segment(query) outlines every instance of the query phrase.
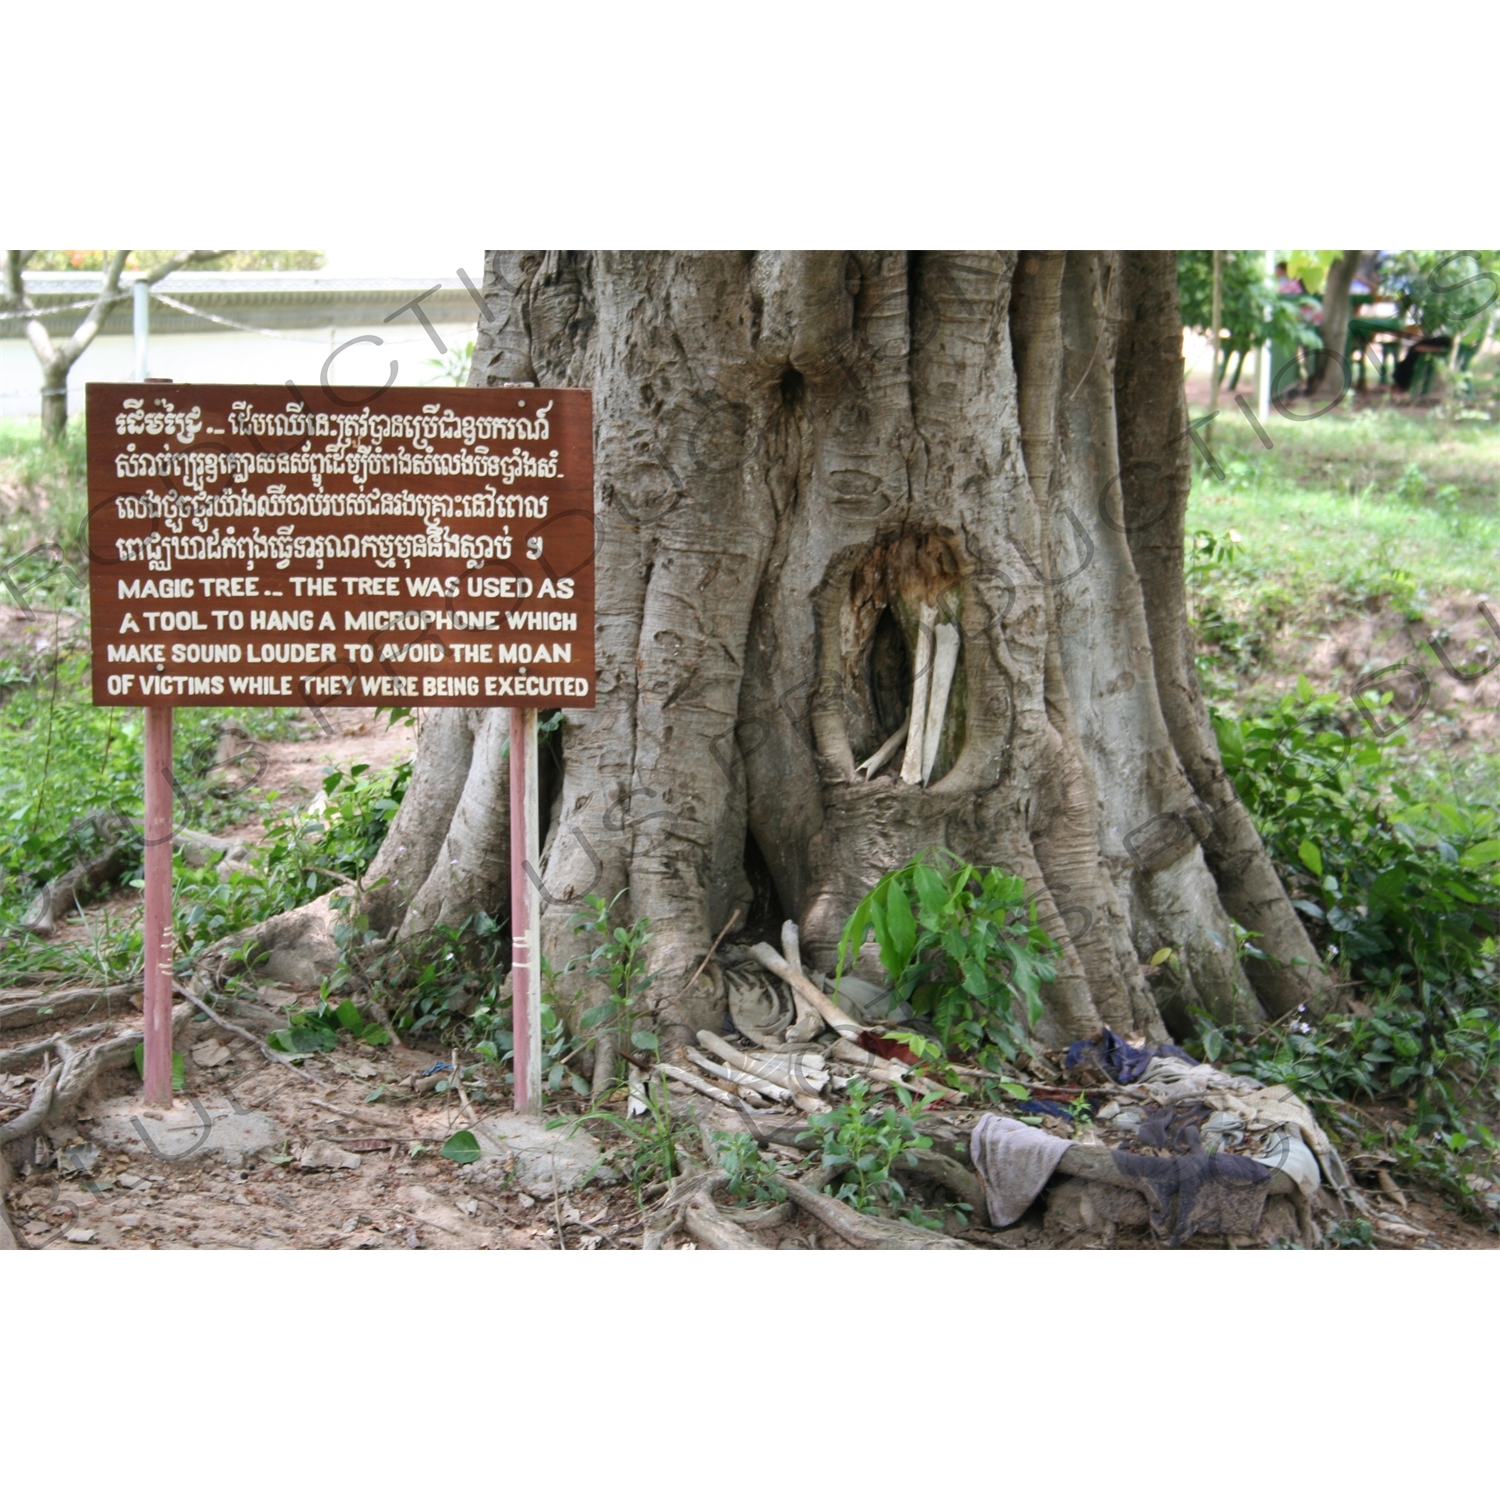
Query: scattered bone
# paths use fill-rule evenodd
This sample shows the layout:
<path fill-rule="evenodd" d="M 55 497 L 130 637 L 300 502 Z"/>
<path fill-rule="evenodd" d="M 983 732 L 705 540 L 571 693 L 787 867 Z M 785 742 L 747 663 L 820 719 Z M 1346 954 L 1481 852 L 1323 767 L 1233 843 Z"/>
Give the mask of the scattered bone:
<path fill-rule="evenodd" d="M 912 706 L 909 721 L 912 731 L 908 736 L 901 774 L 902 781 L 913 786 L 922 781 L 923 734 L 931 691 L 935 635 L 938 613 L 936 605 L 924 603 L 919 608 L 918 634 L 914 674 Z"/>
<path fill-rule="evenodd" d="M 713 1100 L 732 1109 L 739 1109 L 744 1101 L 722 1089 L 709 1083 L 684 1069 L 665 1063 L 658 1064 L 661 1073 L 668 1078 L 682 1083 Z"/>
<path fill-rule="evenodd" d="M 905 741 L 909 730 L 910 720 L 909 715 L 897 730 L 882 744 L 878 750 L 855 769 L 855 778 L 862 776 L 867 781 L 871 780 L 886 764 Z"/>
<path fill-rule="evenodd" d="M 706 1030 L 698 1032 L 699 1043 L 735 1068 L 779 1087 L 794 1095 L 817 1095 L 827 1084 L 830 1076 L 824 1067 L 822 1055 L 815 1053 L 781 1055 L 771 1058 L 755 1057 L 741 1052 L 725 1040 Z M 815 1107 L 821 1109 L 822 1101 L 815 1101 Z"/>
<path fill-rule="evenodd" d="M 844 1012 L 797 968 L 791 965 L 768 944 L 760 943 L 750 949 L 751 954 L 767 969 L 790 985 L 795 995 L 799 995 L 815 1009 L 826 1023 L 848 1040 L 856 1041 L 864 1028 Z"/>
<path fill-rule="evenodd" d="M 936 644 L 933 668 L 933 679 L 928 703 L 921 755 L 921 779 L 924 786 L 929 782 L 940 743 L 959 650 L 959 632 L 952 624 L 936 625 Z"/>
<path fill-rule="evenodd" d="M 634 1063 L 628 1065 L 627 1105 L 626 1110 L 627 1118 L 646 1114 L 648 1110 L 648 1102 L 646 1094 L 646 1073 Z"/>
<path fill-rule="evenodd" d="M 792 997 L 796 1012 L 796 1021 L 786 1032 L 787 1042 L 804 1042 L 813 1040 L 823 1029 L 823 1018 L 820 1010 L 811 1003 L 806 993 L 792 981 Z M 788 920 L 782 926 L 782 941 L 788 973 L 793 976 L 805 978 L 801 964 L 799 935 L 795 923 Z"/>
<path fill-rule="evenodd" d="M 887 1081 L 905 1082 L 906 1065 L 898 1060 L 882 1058 L 868 1051 L 856 1043 L 842 1037 L 830 1047 L 830 1057 L 865 1071 L 883 1072 L 889 1075 Z"/>
<path fill-rule="evenodd" d="M 752 975 L 743 979 L 725 972 L 729 1012 L 736 1028 L 741 1034 L 763 1047 L 779 1047 L 778 1034 L 784 1035 L 795 1018 L 780 1001 L 780 993 L 770 983 L 762 983 Z"/>
<path fill-rule="evenodd" d="M 696 1049 L 688 1048 L 687 1055 L 694 1064 L 712 1076 L 733 1083 L 742 1094 L 747 1089 L 769 1101 L 785 1103 L 793 1100 L 791 1091 L 777 1084 L 733 1066 L 714 1062 Z"/>

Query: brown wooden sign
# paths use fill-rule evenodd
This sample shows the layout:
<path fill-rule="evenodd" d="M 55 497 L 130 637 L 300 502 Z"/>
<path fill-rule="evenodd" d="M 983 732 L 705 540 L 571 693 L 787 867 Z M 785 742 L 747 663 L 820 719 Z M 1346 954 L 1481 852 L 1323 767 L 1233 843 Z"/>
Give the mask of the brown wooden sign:
<path fill-rule="evenodd" d="M 390 388 L 379 390 L 151 383 L 86 386 L 94 704 L 160 706 L 591 706 L 595 702 L 592 399 L 587 390 Z"/>

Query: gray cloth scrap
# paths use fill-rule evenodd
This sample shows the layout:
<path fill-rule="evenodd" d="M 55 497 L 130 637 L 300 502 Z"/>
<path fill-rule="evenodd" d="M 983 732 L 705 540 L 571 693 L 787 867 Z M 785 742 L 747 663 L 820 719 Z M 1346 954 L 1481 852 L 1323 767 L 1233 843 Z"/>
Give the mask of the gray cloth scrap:
<path fill-rule="evenodd" d="M 987 1212 L 992 1225 L 1001 1229 L 1020 1219 L 1049 1182 L 1059 1160 L 1072 1143 L 1065 1139 L 1007 1117 L 986 1113 L 975 1125 L 970 1140 L 970 1158 L 985 1187 Z"/>

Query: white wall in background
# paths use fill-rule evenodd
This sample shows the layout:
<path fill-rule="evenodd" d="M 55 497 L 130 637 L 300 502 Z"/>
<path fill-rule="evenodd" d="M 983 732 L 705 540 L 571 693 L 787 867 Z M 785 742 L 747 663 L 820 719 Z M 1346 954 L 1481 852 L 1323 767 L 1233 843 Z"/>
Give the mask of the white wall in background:
<path fill-rule="evenodd" d="M 383 344 L 358 343 L 340 353 L 329 372 L 330 384 L 375 387 L 389 380 L 391 360 L 398 361 L 397 385 L 448 383 L 428 361 L 438 357 L 437 348 L 408 314 L 402 326 L 384 325 L 288 330 L 275 337 L 232 331 L 152 336 L 149 346 L 150 375 L 203 383 L 283 383 L 290 379 L 302 386 L 317 387 L 325 363 L 336 347 L 362 334 L 380 338 Z M 35 417 L 40 411 L 41 368 L 25 339 L 0 338 L 0 417 Z M 70 415 L 81 414 L 86 381 L 128 381 L 133 378 L 134 350 L 131 336 L 100 335 L 74 366 L 68 379 Z M 434 324 L 439 335 L 451 350 L 475 339 L 476 324 Z"/>

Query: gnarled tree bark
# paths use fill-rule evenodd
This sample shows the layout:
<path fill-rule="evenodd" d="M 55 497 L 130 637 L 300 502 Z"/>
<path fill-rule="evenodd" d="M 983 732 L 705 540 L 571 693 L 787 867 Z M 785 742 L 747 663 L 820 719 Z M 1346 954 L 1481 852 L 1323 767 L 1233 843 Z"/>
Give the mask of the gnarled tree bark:
<path fill-rule="evenodd" d="M 1160 1040 L 1197 1005 L 1224 1019 L 1251 1020 L 1317 996 L 1316 957 L 1221 769 L 1192 663 L 1181 578 L 1188 473 L 1174 261 L 1170 253 L 1069 252 L 724 254 L 492 252 L 484 292 L 496 318 L 480 328 L 471 383 L 592 387 L 596 422 L 599 706 L 565 712 L 541 872 L 544 950 L 558 969 L 584 949 L 570 925 L 585 895 L 627 892 L 620 916 L 652 919 L 651 967 L 669 1043 L 722 1025 L 725 989 L 715 963 L 679 994 L 736 906 L 765 937 L 787 916 L 799 923 L 808 964 L 830 966 L 842 924 L 879 875 L 935 844 L 1022 875 L 1062 953 L 1039 1032 L 1051 1044 L 1107 1025 Z M 367 909 L 376 929 L 408 935 L 480 908 L 505 910 L 504 714 L 441 709 L 427 716 L 411 790 L 374 867 Z M 1274 961 L 1242 972 L 1230 917 L 1259 932 Z M 1139 958 L 1163 946 L 1182 959 L 1147 985 Z M 867 781 L 855 768 L 885 745 L 887 760 Z"/>

